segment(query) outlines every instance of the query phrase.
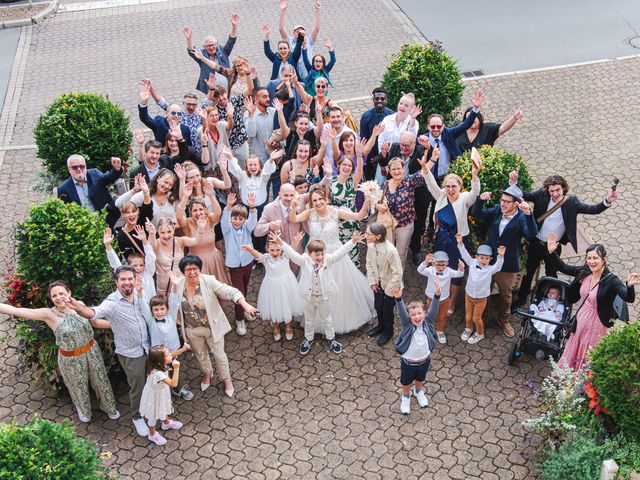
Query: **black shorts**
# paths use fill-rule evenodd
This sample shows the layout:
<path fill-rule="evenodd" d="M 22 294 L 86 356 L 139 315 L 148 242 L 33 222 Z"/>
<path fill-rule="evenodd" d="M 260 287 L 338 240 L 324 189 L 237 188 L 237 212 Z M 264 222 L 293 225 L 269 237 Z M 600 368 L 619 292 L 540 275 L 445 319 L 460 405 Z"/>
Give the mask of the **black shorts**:
<path fill-rule="evenodd" d="M 424 382 L 426 378 L 426 375 L 429 369 L 431 361 L 430 357 L 425 360 L 425 362 L 419 365 L 411 365 L 406 362 L 402 357 L 400 360 L 400 366 L 401 372 L 400 381 L 403 386 L 411 385 L 413 381 Z"/>

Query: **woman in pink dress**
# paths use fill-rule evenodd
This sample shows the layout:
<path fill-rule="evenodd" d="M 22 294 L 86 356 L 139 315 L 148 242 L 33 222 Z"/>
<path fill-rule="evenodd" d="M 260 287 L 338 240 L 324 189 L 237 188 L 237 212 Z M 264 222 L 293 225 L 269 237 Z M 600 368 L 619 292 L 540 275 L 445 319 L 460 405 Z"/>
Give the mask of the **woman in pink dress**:
<path fill-rule="evenodd" d="M 613 324 L 612 320 L 615 316 L 613 305 L 616 296 L 627 302 L 633 302 L 635 298 L 634 285 L 640 284 L 640 273 L 633 273 L 628 276 L 626 284 L 607 269 L 606 252 L 603 246 L 599 244 L 590 245 L 586 251 L 586 263 L 582 266 L 570 266 L 565 263 L 554 253 L 558 245 L 556 234 L 550 234 L 548 242 L 548 247 L 551 261 L 560 272 L 575 277 L 568 289 L 566 302 L 570 304 L 579 304 L 576 311 L 577 323 L 575 331 L 568 340 L 559 363 L 567 365 L 577 370 L 581 369 L 587 356 L 589 349 L 598 343 L 606 335 Z"/>

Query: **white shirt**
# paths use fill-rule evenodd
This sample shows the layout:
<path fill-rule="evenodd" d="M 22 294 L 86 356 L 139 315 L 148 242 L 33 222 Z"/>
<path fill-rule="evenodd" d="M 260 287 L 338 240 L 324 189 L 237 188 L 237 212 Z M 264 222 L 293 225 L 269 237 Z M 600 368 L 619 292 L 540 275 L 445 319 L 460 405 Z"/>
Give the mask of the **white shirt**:
<path fill-rule="evenodd" d="M 555 212 L 548 216 L 543 222 L 537 236 L 541 240 L 545 242 L 548 241 L 549 234 L 553 232 L 557 234 L 558 242 L 562 238 L 566 230 L 562 215 L 561 208 L 558 208 Z M 547 211 L 554 207 L 557 204 L 551 198 L 548 205 Z"/>
<path fill-rule="evenodd" d="M 75 181 L 74 180 L 74 184 L 80 201 L 80 205 L 84 207 L 93 212 L 95 208 L 89 198 L 88 185 L 85 180 L 85 182 L 81 184 Z"/>
<path fill-rule="evenodd" d="M 402 356 L 402 358 L 411 363 L 415 363 L 424 359 L 430 355 L 430 351 L 427 337 L 422 327 L 418 327 L 415 331 L 412 336 L 409 346 L 406 351 Z M 427 321 L 426 316 L 424 321 Z"/>
<path fill-rule="evenodd" d="M 270 158 L 266 151 L 266 143 L 273 132 L 274 118 L 277 114 L 275 108 L 269 106 L 263 114 L 257 107 L 252 118 L 245 110 L 243 119 L 248 137 L 252 138 L 251 149 L 253 154 L 260 158 L 263 165 Z"/>
<path fill-rule="evenodd" d="M 408 115 L 399 125 L 396 120 L 398 114 L 394 113 L 383 118 L 381 124 L 385 127 L 383 132 L 379 136 L 377 141 L 378 143 L 378 147 L 380 150 L 381 145 L 388 141 L 390 144 L 399 143 L 401 133 L 406 132 L 411 132 L 417 136 L 419 127 L 419 122 L 416 120 L 413 127 L 409 128 L 409 124 L 412 120 L 411 115 Z"/>
<path fill-rule="evenodd" d="M 493 274 L 499 272 L 505 259 L 499 255 L 495 264 L 482 267 L 476 259 L 472 259 L 463 244 L 459 244 L 458 247 L 462 258 L 469 267 L 469 272 L 465 290 L 468 295 L 475 299 L 480 299 L 489 297 L 491 292 L 491 283 Z"/>
<path fill-rule="evenodd" d="M 503 214 L 499 226 L 499 236 L 503 235 L 504 230 L 508 224 L 514 217 L 516 214 L 514 213 L 513 215 L 509 216 Z"/>
<path fill-rule="evenodd" d="M 440 301 L 446 300 L 450 295 L 450 286 L 451 278 L 459 278 L 465 276 L 463 271 L 454 270 L 448 267 L 445 268 L 442 274 L 438 274 L 433 266 L 428 266 L 424 261 L 417 268 L 418 273 L 427 277 L 427 285 L 425 291 L 425 295 L 433 300 L 435 293 L 435 282 L 436 280 L 440 281 Z"/>
<path fill-rule="evenodd" d="M 272 173 L 276 172 L 276 164 L 272 161 L 267 161 L 260 175 L 256 176 L 250 176 L 245 170 L 240 167 L 236 158 L 232 157 L 228 164 L 229 172 L 236 177 L 239 183 L 240 194 L 243 204 L 248 205 L 248 194 L 252 192 L 256 197 L 256 206 L 263 205 L 267 200 L 268 193 L 267 190 L 267 185 Z"/>

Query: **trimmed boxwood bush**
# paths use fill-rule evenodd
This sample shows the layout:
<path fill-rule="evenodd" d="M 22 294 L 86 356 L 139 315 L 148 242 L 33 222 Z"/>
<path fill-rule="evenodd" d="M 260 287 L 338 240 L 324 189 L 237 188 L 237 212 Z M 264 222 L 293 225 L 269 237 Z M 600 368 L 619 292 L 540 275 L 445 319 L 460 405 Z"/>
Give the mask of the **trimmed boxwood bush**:
<path fill-rule="evenodd" d="M 19 425 L 15 423 L 0 424 L 0 479 L 21 480 L 101 480 L 109 478 L 109 469 L 102 464 L 99 450 L 95 443 L 76 436 L 75 428 L 68 420 L 61 424 L 42 419 L 36 416 L 25 425 Z"/>
<path fill-rule="evenodd" d="M 479 175 L 481 186 L 481 192 L 492 191 L 492 197 L 484 205 L 488 208 L 499 202 L 502 191 L 509 185 L 509 174 L 512 170 L 519 169 L 518 186 L 524 191 L 531 191 L 533 184 L 532 179 L 525 162 L 517 153 L 507 152 L 498 148 L 485 145 L 479 151 L 483 161 L 483 168 Z M 450 165 L 449 173 L 459 174 L 463 181 L 463 189 L 469 191 L 471 187 L 471 170 L 472 164 L 469 151 L 465 153 Z M 477 220 L 470 215 L 469 220 L 471 235 L 469 242 L 470 247 L 474 250 L 487 239 L 488 224 Z"/>
<path fill-rule="evenodd" d="M 70 154 L 81 154 L 86 158 L 88 168 L 98 168 L 105 172 L 111 169 L 110 160 L 112 156 L 127 159 L 132 137 L 129 127 L 129 120 L 122 109 L 99 94 L 74 92 L 63 94 L 52 102 L 38 119 L 34 131 L 38 157 L 42 159 L 46 169 L 60 180 L 69 177 L 65 162 Z"/>
<path fill-rule="evenodd" d="M 620 430 L 630 439 L 640 442 L 640 321 L 615 329 L 603 338 L 591 351 L 591 381 L 598 393 L 598 402 L 606 408 Z"/>
<path fill-rule="evenodd" d="M 16 227 L 17 252 L 18 256 L 16 272 L 4 278 L 9 303 L 28 308 L 51 307 L 46 290 L 51 282 L 62 278 L 70 284 L 73 297 L 90 305 L 99 303 L 111 289 L 112 285 L 110 268 L 106 260 L 102 239 L 105 226 L 105 212 L 92 212 L 74 203 L 67 204 L 58 199 L 50 198 L 41 204 L 33 207 L 27 220 Z M 34 369 L 37 378 L 46 380 L 57 388 L 62 387 L 62 380 L 57 367 L 57 350 L 53 333 L 43 322 L 16 320 L 16 333 L 18 340 L 19 375 L 25 368 Z M 115 364 L 112 333 L 108 330 L 95 330 L 95 337 L 102 350 L 107 368 Z"/>
<path fill-rule="evenodd" d="M 393 58 L 388 66 L 383 78 L 382 85 L 388 92 L 388 104 L 391 108 L 395 108 L 403 93 L 413 92 L 416 97 L 416 103 L 422 106 L 423 112 L 418 119 L 422 130 L 426 128 L 428 116 L 434 112 L 443 115 L 446 120 L 451 120 L 454 110 L 460 106 L 461 96 L 465 87 L 461 80 L 462 75 L 454 59 L 447 54 L 438 42 L 433 43 L 405 45 Z"/>

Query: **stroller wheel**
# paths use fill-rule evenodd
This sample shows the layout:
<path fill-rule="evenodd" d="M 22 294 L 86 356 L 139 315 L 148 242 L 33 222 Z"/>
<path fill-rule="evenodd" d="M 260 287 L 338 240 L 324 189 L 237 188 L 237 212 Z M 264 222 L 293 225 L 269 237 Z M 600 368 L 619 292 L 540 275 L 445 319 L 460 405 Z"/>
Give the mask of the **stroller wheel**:
<path fill-rule="evenodd" d="M 517 342 L 512 342 L 509 347 L 508 355 L 507 360 L 509 365 L 513 365 L 518 357 L 520 356 L 520 352 L 517 351 L 517 346 L 518 346 Z"/>

